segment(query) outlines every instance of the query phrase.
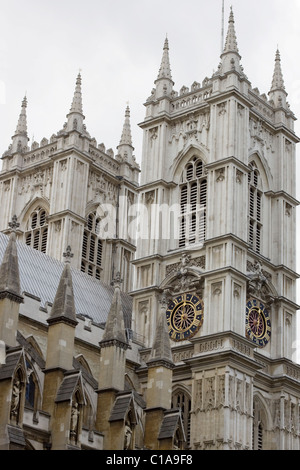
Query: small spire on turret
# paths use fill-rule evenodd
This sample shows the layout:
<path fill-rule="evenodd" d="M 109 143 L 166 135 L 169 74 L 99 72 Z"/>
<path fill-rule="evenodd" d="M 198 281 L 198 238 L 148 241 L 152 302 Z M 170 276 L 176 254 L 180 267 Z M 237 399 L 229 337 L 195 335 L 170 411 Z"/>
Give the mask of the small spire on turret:
<path fill-rule="evenodd" d="M 272 82 L 270 92 L 268 93 L 270 101 L 273 101 L 275 107 L 280 108 L 287 108 L 287 103 L 286 99 L 288 94 L 285 89 L 284 81 L 282 72 L 281 63 L 280 53 L 277 47 L 275 58 L 275 64 Z"/>
<path fill-rule="evenodd" d="M 12 138 L 12 153 L 19 152 L 23 151 L 27 146 L 29 139 L 27 133 L 27 114 L 26 110 L 27 106 L 27 99 L 26 95 L 25 95 L 22 102 L 21 110 L 18 121 L 15 133 L 13 137 Z"/>
<path fill-rule="evenodd" d="M 163 51 L 163 55 L 158 75 L 157 80 L 166 78 L 170 80 L 172 80 L 171 69 L 170 65 L 169 52 L 169 47 L 168 38 L 166 37 L 164 44 Z"/>
<path fill-rule="evenodd" d="M 228 30 L 225 44 L 223 53 L 232 52 L 239 54 L 238 46 L 237 42 L 237 38 L 235 30 L 235 23 L 233 11 L 232 6 L 231 6 L 229 19 Z"/>
<path fill-rule="evenodd" d="M 68 120 L 66 130 L 69 132 L 73 130 L 76 130 L 81 133 L 83 132 L 84 128 L 83 122 L 85 118 L 83 114 L 82 97 L 81 83 L 82 84 L 81 74 L 79 71 L 76 81 L 76 85 L 72 103 L 69 114 L 67 116 Z"/>
<path fill-rule="evenodd" d="M 281 65 L 280 51 L 279 53 L 278 47 L 276 51 L 275 61 L 275 65 L 273 77 L 270 92 L 279 90 L 284 91 L 285 91 L 285 87 L 284 82 Z"/>
<path fill-rule="evenodd" d="M 78 113 L 82 114 L 83 110 L 82 103 L 82 94 L 81 85 L 82 83 L 81 74 L 79 71 L 76 81 L 76 86 L 74 95 L 70 111 L 70 113 Z"/>
<path fill-rule="evenodd" d="M 126 162 L 132 165 L 135 164 L 135 158 L 133 155 L 134 148 L 132 142 L 131 128 L 130 121 L 130 109 L 128 104 L 125 111 L 125 118 L 121 137 L 120 142 L 117 148 L 118 153 L 117 158 L 122 162 Z"/>
<path fill-rule="evenodd" d="M 172 79 L 170 63 L 169 54 L 169 44 L 167 36 L 164 43 L 163 54 L 161 64 L 159 71 L 158 76 L 155 82 L 156 88 L 153 92 L 156 98 L 167 97 L 165 96 L 170 96 L 173 89 L 174 83 Z"/>
<path fill-rule="evenodd" d="M 123 129 L 119 145 L 127 145 L 132 146 L 131 126 L 130 123 L 130 109 L 128 104 L 125 111 L 125 119 L 123 127 Z"/>
<path fill-rule="evenodd" d="M 26 113 L 27 103 L 27 99 L 26 95 L 25 95 L 22 102 L 21 112 L 19 118 L 17 126 L 15 133 L 15 135 L 23 135 L 27 137 L 27 117 Z"/>
<path fill-rule="evenodd" d="M 219 66 L 219 73 L 224 74 L 230 72 L 236 72 L 242 76 L 245 77 L 245 76 L 241 62 L 241 56 L 239 52 L 236 33 L 235 28 L 235 23 L 233 11 L 231 6 L 229 19 L 228 24 L 228 29 L 225 44 L 223 51 L 221 55 L 221 62 Z"/>

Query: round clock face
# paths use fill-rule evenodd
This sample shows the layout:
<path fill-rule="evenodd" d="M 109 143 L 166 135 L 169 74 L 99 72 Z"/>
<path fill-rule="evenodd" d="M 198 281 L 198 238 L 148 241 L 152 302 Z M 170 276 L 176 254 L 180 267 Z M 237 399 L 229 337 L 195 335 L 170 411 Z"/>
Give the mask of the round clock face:
<path fill-rule="evenodd" d="M 256 299 L 248 299 L 246 307 L 246 334 L 248 337 L 250 339 L 260 347 L 264 347 L 269 341 L 271 336 L 271 323 L 268 310 L 263 303 Z"/>
<path fill-rule="evenodd" d="M 178 342 L 192 338 L 197 333 L 203 322 L 203 301 L 198 296 L 191 294 L 183 294 L 173 299 L 168 306 L 166 313 L 167 321 L 169 329 L 169 334 L 171 339 Z"/>

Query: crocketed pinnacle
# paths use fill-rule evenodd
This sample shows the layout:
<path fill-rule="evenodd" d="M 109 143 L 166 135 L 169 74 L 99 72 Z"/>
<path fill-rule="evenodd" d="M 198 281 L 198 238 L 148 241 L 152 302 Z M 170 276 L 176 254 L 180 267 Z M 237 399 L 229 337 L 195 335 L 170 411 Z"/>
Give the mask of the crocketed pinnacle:
<path fill-rule="evenodd" d="M 166 78 L 172 81 L 171 71 L 169 55 L 169 46 L 168 39 L 166 38 L 164 43 L 163 54 L 162 60 L 158 75 L 157 80 Z"/>
<path fill-rule="evenodd" d="M 74 94 L 73 101 L 71 106 L 70 113 L 77 113 L 82 114 L 83 112 L 82 99 L 81 82 L 82 84 L 81 78 L 81 74 L 79 73 L 77 77 L 76 84 L 75 92 Z"/>
<path fill-rule="evenodd" d="M 25 96 L 22 102 L 21 112 L 18 121 L 16 130 L 15 135 L 22 136 L 26 136 L 27 138 L 27 116 L 26 112 L 27 104 L 27 100 L 26 96 Z"/>
<path fill-rule="evenodd" d="M 149 362 L 155 361 L 166 361 L 171 364 L 173 364 L 172 354 L 171 350 L 170 339 L 167 324 L 166 318 L 165 309 L 162 308 L 160 312 L 160 316 L 158 319 L 155 336 L 153 344 Z"/>
<path fill-rule="evenodd" d="M 16 241 L 16 233 L 14 227 L 12 229 L 6 249 L 4 255 L 0 268 L 0 298 L 7 296 L 13 299 L 19 303 L 23 303 L 23 299 L 21 296 L 20 278 L 19 271 L 18 257 Z"/>
<path fill-rule="evenodd" d="M 123 346 L 127 345 L 127 341 L 125 331 L 124 318 L 123 314 L 121 296 L 120 285 L 122 281 L 120 279 L 120 275 L 118 272 L 117 278 L 114 282 L 114 292 L 112 301 L 109 313 L 107 319 L 103 336 L 101 343 L 115 341 L 122 344 Z"/>
<path fill-rule="evenodd" d="M 236 34 L 235 29 L 235 24 L 233 11 L 231 6 L 231 10 L 230 12 L 228 30 L 225 44 L 223 53 L 232 52 L 236 52 L 238 55 L 239 53 Z"/>
<path fill-rule="evenodd" d="M 272 83 L 270 92 L 281 90 L 279 91 L 285 91 L 285 87 L 284 82 L 281 65 L 281 61 L 280 54 L 279 50 L 277 48 L 275 60 L 275 65 Z"/>
<path fill-rule="evenodd" d="M 130 116 L 130 109 L 128 105 L 126 108 L 125 115 L 125 119 L 123 127 L 123 129 L 120 142 L 119 145 L 127 145 L 132 146 L 132 137 L 131 133 Z"/>
<path fill-rule="evenodd" d="M 51 311 L 50 317 L 48 319 L 48 324 L 64 321 L 74 326 L 77 324 L 76 315 L 73 286 L 71 270 L 68 256 L 66 260 L 65 264 L 60 280 L 56 294 Z"/>

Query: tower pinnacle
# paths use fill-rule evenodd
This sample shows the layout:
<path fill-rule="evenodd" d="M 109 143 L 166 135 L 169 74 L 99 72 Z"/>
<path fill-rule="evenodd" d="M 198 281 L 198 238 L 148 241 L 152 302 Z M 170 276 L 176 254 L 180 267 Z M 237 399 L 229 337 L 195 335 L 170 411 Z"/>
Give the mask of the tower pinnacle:
<path fill-rule="evenodd" d="M 78 130 L 81 134 L 83 131 L 83 123 L 85 116 L 83 115 L 82 96 L 81 84 L 82 84 L 81 74 L 79 71 L 76 81 L 76 85 L 72 103 L 69 114 L 67 116 L 68 120 L 67 125 L 67 131 Z"/>
<path fill-rule="evenodd" d="M 127 105 L 125 113 L 125 119 L 123 127 L 123 129 L 119 146 L 122 145 L 127 145 L 132 146 L 131 126 L 130 123 L 130 109 L 128 105 Z"/>
<path fill-rule="evenodd" d="M 232 6 L 230 12 L 229 21 L 227 35 L 223 53 L 232 52 L 239 54 L 239 53 L 236 34 L 235 29 L 235 23 L 233 11 Z"/>
<path fill-rule="evenodd" d="M 82 104 L 82 94 L 81 87 L 82 81 L 80 72 L 79 71 L 76 82 L 76 86 L 74 95 L 70 111 L 70 113 L 81 113 L 81 115 L 83 111 Z"/>
<path fill-rule="evenodd" d="M 240 62 L 241 60 L 241 56 L 239 52 L 236 33 L 235 28 L 235 23 L 233 11 L 231 6 L 229 19 L 228 24 L 228 29 L 224 49 L 221 55 L 221 63 L 219 67 L 220 72 L 224 74 L 225 73 L 231 72 L 235 71 L 244 76 L 243 68 Z"/>
<path fill-rule="evenodd" d="M 26 111 L 27 105 L 27 100 L 26 95 L 23 99 L 21 107 L 21 111 L 19 117 L 16 129 L 15 134 L 12 138 L 12 151 L 13 153 L 22 151 L 23 149 L 27 147 L 27 144 L 29 139 L 27 133 L 27 115 Z"/>
<path fill-rule="evenodd" d="M 154 82 L 156 86 L 156 92 L 155 94 L 157 98 L 168 96 L 172 92 L 174 83 L 172 79 L 170 63 L 169 54 L 169 47 L 168 38 L 166 37 L 164 44 L 163 50 L 163 54 L 161 64 L 158 75 L 157 80 Z"/>
<path fill-rule="evenodd" d="M 285 89 L 284 81 L 282 71 L 280 53 L 277 47 L 275 59 L 275 64 L 272 82 L 270 92 L 268 93 L 270 100 L 273 100 L 275 107 L 287 107 L 286 97 L 287 99 L 287 93 Z"/>
<path fill-rule="evenodd" d="M 275 60 L 275 65 L 272 83 L 270 92 L 279 90 L 284 91 L 285 91 L 285 87 L 284 82 L 282 71 L 281 64 L 280 52 L 279 52 L 278 48 L 277 48 Z"/>
<path fill-rule="evenodd" d="M 166 79 L 166 78 L 172 81 L 171 71 L 169 55 L 169 47 L 168 38 L 166 37 L 164 44 L 163 51 L 163 55 L 158 75 L 157 80 L 162 79 Z"/>

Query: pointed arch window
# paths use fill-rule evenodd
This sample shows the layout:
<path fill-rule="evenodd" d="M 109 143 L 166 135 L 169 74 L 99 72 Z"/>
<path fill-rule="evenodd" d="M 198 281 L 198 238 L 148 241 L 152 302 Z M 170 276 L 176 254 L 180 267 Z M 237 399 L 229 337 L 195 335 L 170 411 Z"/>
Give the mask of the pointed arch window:
<path fill-rule="evenodd" d="M 259 399 L 255 398 L 254 401 L 253 411 L 254 413 L 253 425 L 252 434 L 252 450 L 265 450 L 264 434 L 264 430 L 266 426 L 266 414 L 263 406 Z"/>
<path fill-rule="evenodd" d="M 183 391 L 180 390 L 173 394 L 172 399 L 172 408 L 178 408 L 181 410 L 181 414 L 186 440 L 185 446 L 188 447 L 190 446 L 190 438 L 191 416 L 191 399 L 189 395 Z"/>
<path fill-rule="evenodd" d="M 48 232 L 47 213 L 45 209 L 41 207 L 38 207 L 30 214 L 25 233 L 25 243 L 30 246 L 36 250 L 46 253 L 47 249 Z"/>
<path fill-rule="evenodd" d="M 249 192 L 249 201 L 248 218 L 249 222 L 248 231 L 248 240 L 250 245 L 252 249 L 258 253 L 262 252 L 261 251 L 262 245 L 262 203 L 262 193 L 259 172 L 256 167 L 254 163 L 250 164 L 251 171 L 248 176 Z"/>
<path fill-rule="evenodd" d="M 96 279 L 100 279 L 102 262 L 103 247 L 102 240 L 99 239 L 99 235 L 100 219 L 95 212 L 88 214 L 86 226 L 83 236 L 82 253 L 81 271 L 86 273 L 91 276 L 95 277 Z"/>
<path fill-rule="evenodd" d="M 207 193 L 207 181 L 202 160 L 195 156 L 186 166 L 182 175 L 180 187 L 180 218 L 179 225 L 180 229 L 179 238 L 179 247 L 185 247 L 190 245 L 204 242 L 206 235 L 206 215 Z"/>

